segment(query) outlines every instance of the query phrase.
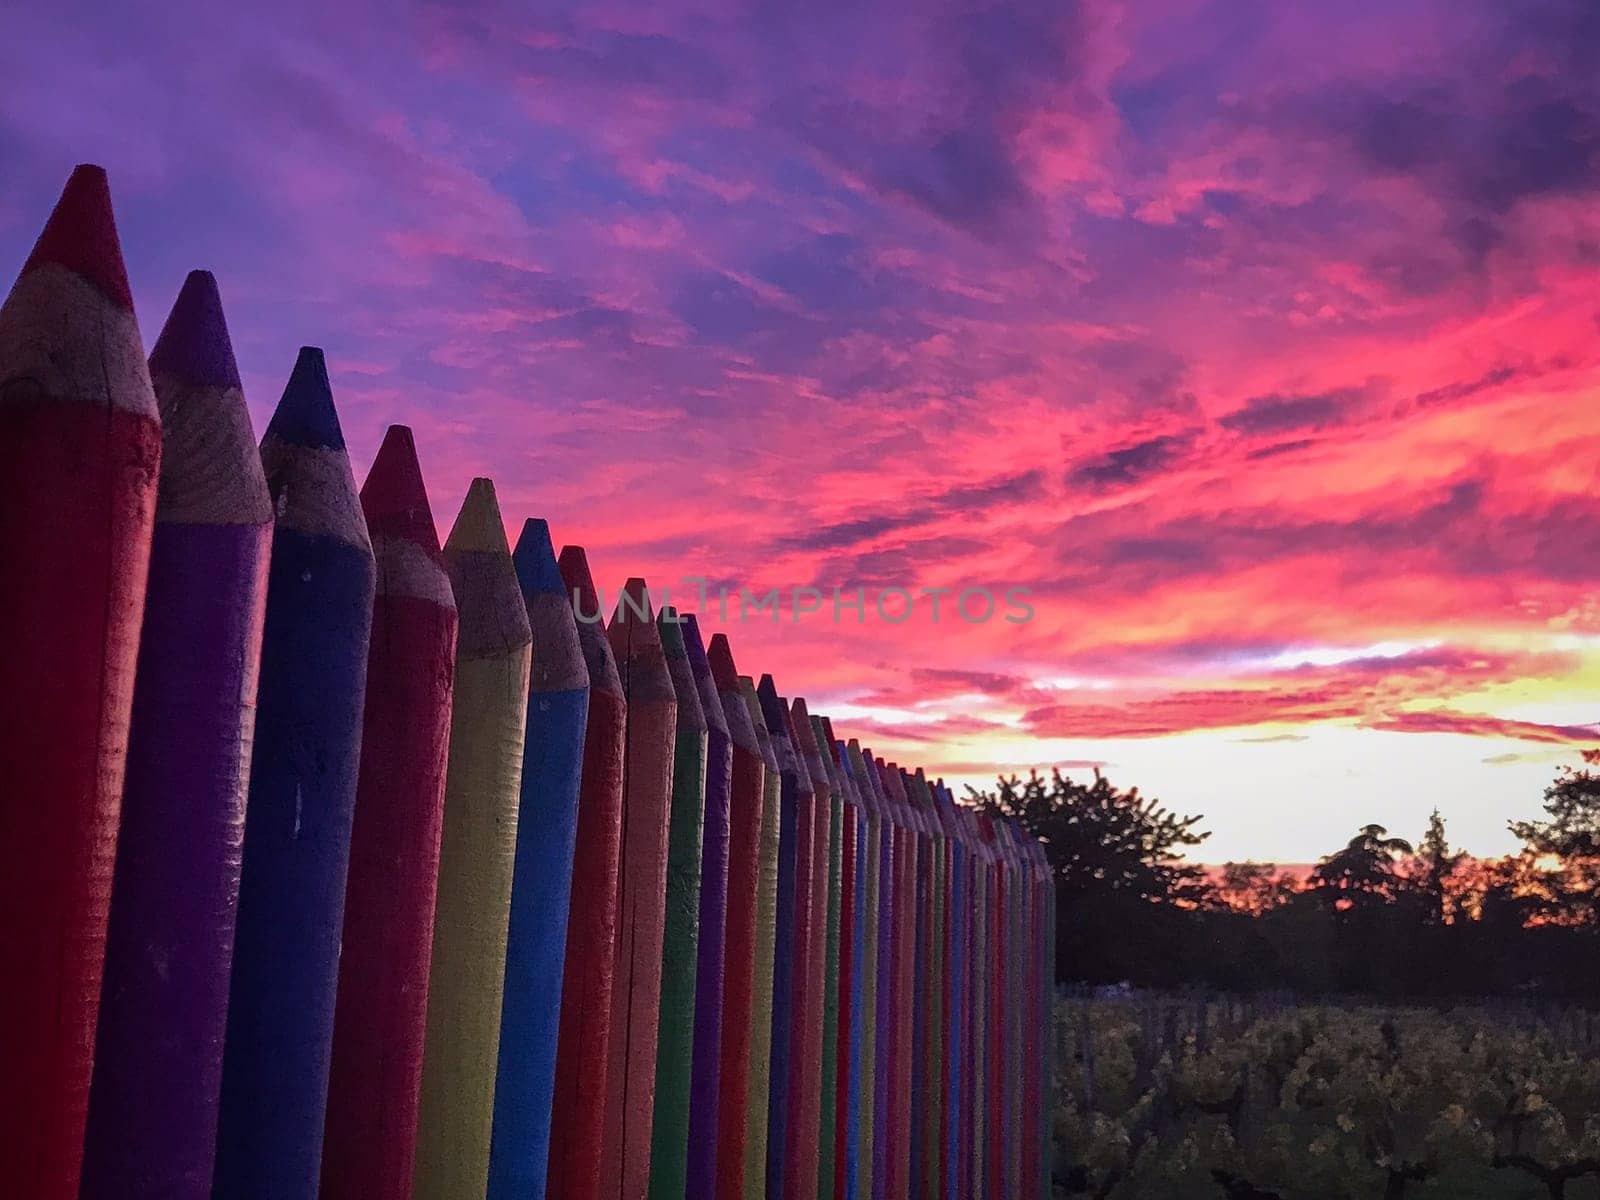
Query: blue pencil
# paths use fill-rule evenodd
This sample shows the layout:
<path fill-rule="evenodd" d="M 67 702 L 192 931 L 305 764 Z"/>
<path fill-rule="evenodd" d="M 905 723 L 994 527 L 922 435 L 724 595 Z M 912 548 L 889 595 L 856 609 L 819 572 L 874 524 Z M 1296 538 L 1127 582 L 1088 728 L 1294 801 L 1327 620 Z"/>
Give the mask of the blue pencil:
<path fill-rule="evenodd" d="M 579 790 L 589 700 L 589 678 L 576 627 L 545 521 L 528 520 L 512 553 L 535 646 L 527 716 L 490 1157 L 488 1200 L 540 1200 L 545 1194 Z"/>
<path fill-rule="evenodd" d="M 277 514 L 268 588 L 221 1093 L 217 1159 L 212 1194 L 218 1200 L 314 1200 L 318 1188 L 345 888 L 361 736 L 375 564 L 320 349 L 304 348 L 263 440 L 262 461 Z"/>

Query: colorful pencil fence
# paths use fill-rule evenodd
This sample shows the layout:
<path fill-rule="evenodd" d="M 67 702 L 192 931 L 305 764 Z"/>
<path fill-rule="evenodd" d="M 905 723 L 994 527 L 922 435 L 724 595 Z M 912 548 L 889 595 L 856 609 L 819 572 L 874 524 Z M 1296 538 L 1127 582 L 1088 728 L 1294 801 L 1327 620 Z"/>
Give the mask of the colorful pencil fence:
<path fill-rule="evenodd" d="M 544 521 L 528 520 L 513 553 L 490 480 L 477 479 L 441 552 L 410 430 L 392 426 L 358 498 L 321 351 L 304 349 L 256 453 L 214 279 L 192 273 L 149 359 L 143 360 L 102 171 L 75 171 L 0 317 L 0 726 L 0 1138 L 14 1190 L 32 1199 L 487 1200 L 1032 1200 L 1049 1196 L 1055 897 L 1047 850 L 1008 818 L 960 805 L 942 781 L 877 757 L 767 677 L 739 675 L 728 638 L 667 607 L 655 615 L 643 579 L 629 580 L 607 625 L 583 550 L 555 552 Z"/>

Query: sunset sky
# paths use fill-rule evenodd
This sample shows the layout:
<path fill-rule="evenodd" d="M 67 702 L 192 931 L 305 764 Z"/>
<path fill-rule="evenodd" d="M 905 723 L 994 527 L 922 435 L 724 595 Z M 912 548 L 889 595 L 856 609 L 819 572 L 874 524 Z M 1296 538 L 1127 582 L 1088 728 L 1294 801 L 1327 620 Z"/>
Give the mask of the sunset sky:
<path fill-rule="evenodd" d="M 766 672 L 882 754 L 961 783 L 1038 765 L 1107 774 L 1207 820 L 1206 858 L 1315 859 L 1371 820 L 1414 838 L 1437 805 L 1457 842 L 1482 855 L 1512 848 L 1504 821 L 1533 813 L 1555 768 L 1600 737 L 1600 6 L 1592 0 L 1169 0 L 747 5 L 729 3 L 101 4 L 9 6 L 0 51 L 0 267 L 9 283 L 75 161 L 108 167 L 144 337 L 152 342 L 188 268 L 216 271 L 259 431 L 303 342 L 324 346 L 359 479 L 391 421 L 413 426 L 442 534 L 475 474 L 495 478 L 508 524 L 545 515 L 558 541 L 583 543 L 608 594 L 635 573 L 695 608 L 691 575 L 734 589 L 819 588 L 822 612 L 753 617 L 728 629 L 742 670 Z M 871 611 L 878 589 L 1031 588 L 1032 621 L 967 623 L 921 599 L 902 624 Z M 868 588 L 867 620 L 832 612 L 833 588 Z"/>

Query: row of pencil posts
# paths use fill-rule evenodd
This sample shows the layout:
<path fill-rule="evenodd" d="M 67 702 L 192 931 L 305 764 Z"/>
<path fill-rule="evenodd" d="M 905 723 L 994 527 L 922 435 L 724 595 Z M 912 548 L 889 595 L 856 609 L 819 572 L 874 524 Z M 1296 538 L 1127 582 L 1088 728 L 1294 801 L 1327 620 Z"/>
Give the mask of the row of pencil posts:
<path fill-rule="evenodd" d="M 491 482 L 475 479 L 441 548 L 409 429 L 391 427 L 358 493 L 320 351 L 303 349 L 258 449 L 213 278 L 191 273 L 146 360 L 101 170 L 76 170 L 0 312 L 0 1144 L 5 1196 L 33 1200 L 359 1200 L 1040 1197 L 1049 1195 L 1047 1026 L 1053 975 L 1053 895 L 1043 850 L 1005 819 L 958 805 L 943 784 L 885 761 L 736 666 L 730 645 L 629 583 L 605 622 L 582 549 L 555 551 L 544 522 L 530 519 L 510 550 Z"/>

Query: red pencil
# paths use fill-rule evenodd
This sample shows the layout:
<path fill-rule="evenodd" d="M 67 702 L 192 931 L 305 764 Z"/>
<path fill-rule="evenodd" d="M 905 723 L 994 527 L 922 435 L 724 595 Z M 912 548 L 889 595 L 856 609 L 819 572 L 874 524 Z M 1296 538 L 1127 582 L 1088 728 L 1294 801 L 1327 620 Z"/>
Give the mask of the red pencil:
<path fill-rule="evenodd" d="M 718 1200 L 742 1200 L 750 1093 L 750 1066 L 756 958 L 756 926 L 764 791 L 765 765 L 750 710 L 741 691 L 737 671 L 726 636 L 720 632 L 711 639 L 708 656 L 733 745 L 724 970 L 723 1018 L 721 1032 L 716 1173 Z"/>
<path fill-rule="evenodd" d="M 361 754 L 346 896 L 320 1192 L 322 1200 L 408 1200 L 412 1186 L 457 630 L 457 613 L 409 429 L 391 426 L 360 494 L 378 564 Z"/>
<path fill-rule="evenodd" d="M 73 173 L 0 312 L 0 647 L 0 981 L 0 1156 L 9 1193 L 32 1200 L 76 1200 L 78 1190 L 133 687 L 155 508 L 161 440 L 159 417 L 128 286 L 103 169 L 81 165 Z"/>
<path fill-rule="evenodd" d="M 615 948 L 627 708 L 612 649 L 601 625 L 599 601 L 583 548 L 569 545 L 560 552 L 560 572 L 575 615 L 590 686 L 565 952 L 546 1194 L 566 1200 L 597 1200 L 602 1194 L 609 1053 L 615 968 Z"/>
<path fill-rule="evenodd" d="M 674 689 L 643 579 L 629 579 L 607 630 L 627 700 L 626 752 L 609 1061 L 605 1150 L 601 1162 L 603 1193 L 609 1200 L 642 1200 L 648 1190 L 667 880 L 668 834 L 677 709 Z"/>

